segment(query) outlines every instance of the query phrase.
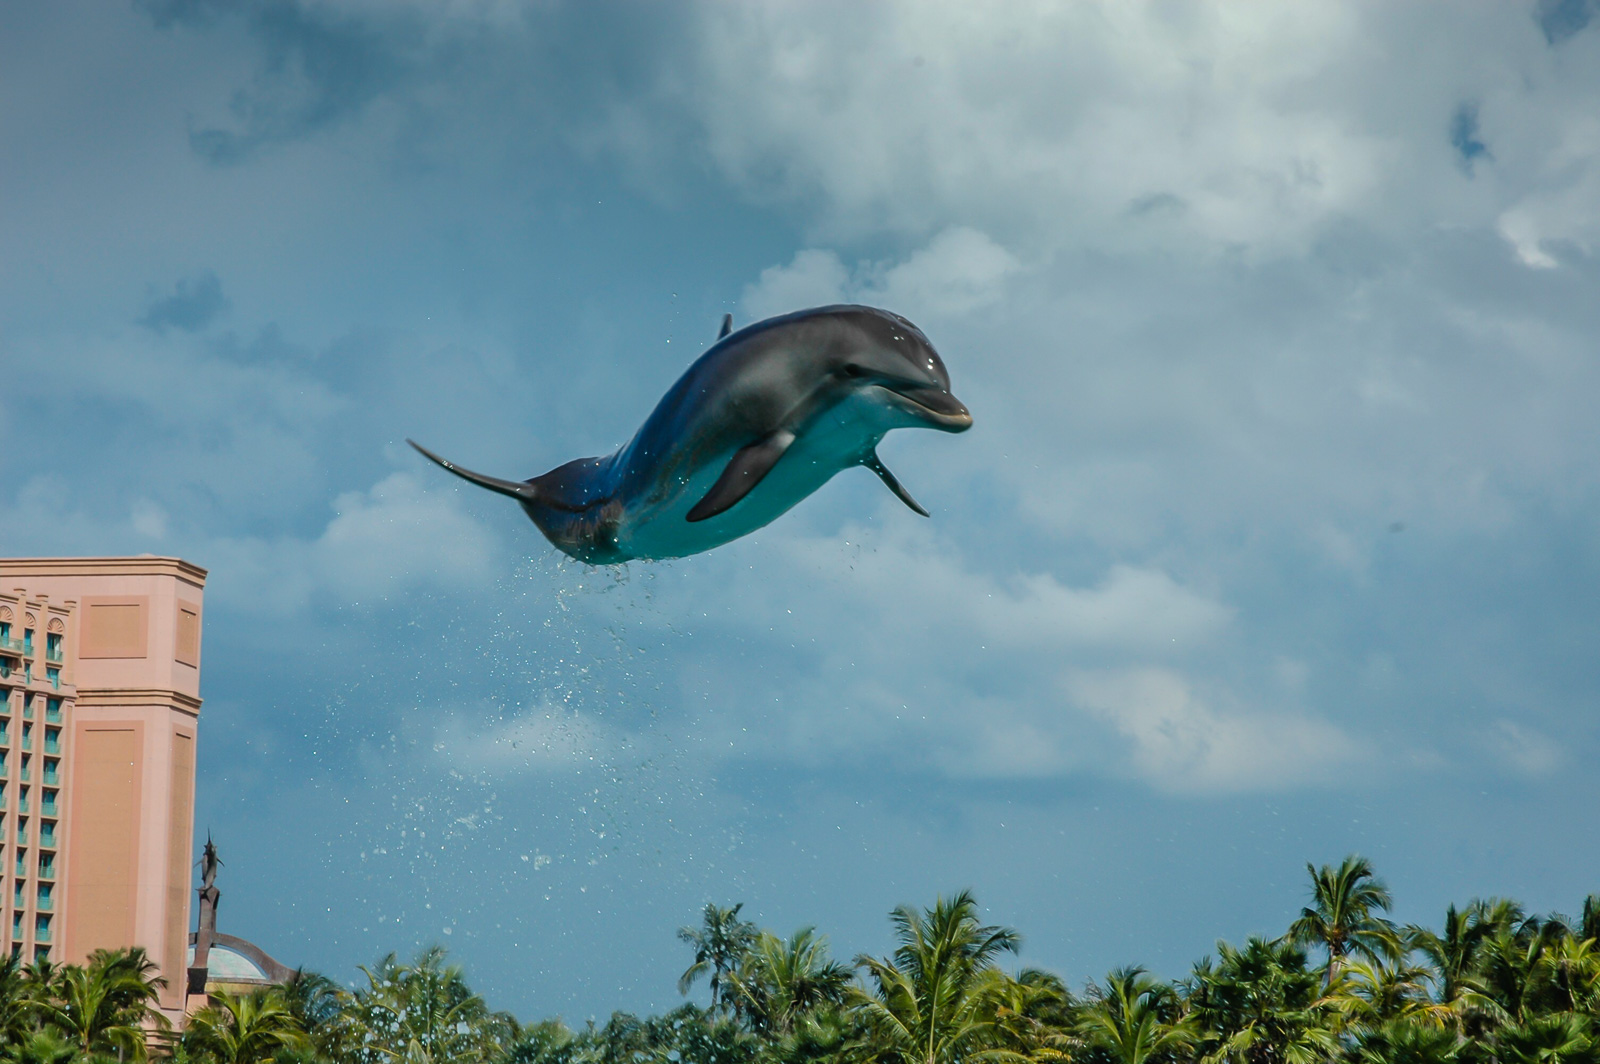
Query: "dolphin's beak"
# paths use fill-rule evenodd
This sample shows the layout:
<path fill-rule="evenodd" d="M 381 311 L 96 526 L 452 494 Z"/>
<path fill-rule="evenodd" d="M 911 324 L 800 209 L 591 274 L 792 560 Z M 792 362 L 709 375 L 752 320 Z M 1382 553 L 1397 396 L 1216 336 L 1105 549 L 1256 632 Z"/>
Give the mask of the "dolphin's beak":
<path fill-rule="evenodd" d="M 933 385 L 899 385 L 885 389 L 898 400 L 900 405 L 930 427 L 949 432 L 964 432 L 972 426 L 973 418 L 967 407 L 946 389 Z"/>

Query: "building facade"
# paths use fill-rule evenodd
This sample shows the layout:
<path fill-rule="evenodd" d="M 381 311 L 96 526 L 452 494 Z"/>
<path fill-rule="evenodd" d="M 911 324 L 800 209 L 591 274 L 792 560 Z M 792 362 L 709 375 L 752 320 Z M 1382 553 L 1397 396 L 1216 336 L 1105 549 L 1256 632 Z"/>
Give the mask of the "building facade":
<path fill-rule="evenodd" d="M 177 558 L 0 558 L 0 863 L 0 897 L 10 902 L 10 917 L 1 924 L 4 948 L 18 958 L 80 964 L 96 949 L 143 946 L 167 981 L 158 1005 L 171 1020 L 182 1025 L 189 937 L 195 763 L 205 571 Z"/>

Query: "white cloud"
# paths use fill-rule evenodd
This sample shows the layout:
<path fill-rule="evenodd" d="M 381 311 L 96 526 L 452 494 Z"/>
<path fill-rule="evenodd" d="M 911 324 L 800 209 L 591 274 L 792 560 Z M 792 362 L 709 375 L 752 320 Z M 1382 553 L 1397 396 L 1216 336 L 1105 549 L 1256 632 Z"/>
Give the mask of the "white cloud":
<path fill-rule="evenodd" d="M 1115 728 L 1103 717 L 1062 704 L 1060 688 L 1075 672 L 1116 662 L 1146 666 L 1186 660 L 1225 637 L 1232 624 L 1232 608 L 1156 568 L 1116 564 L 1089 586 L 1074 586 L 1049 573 L 975 568 L 924 526 L 901 525 L 892 532 L 847 526 L 838 537 L 769 537 L 753 552 L 767 577 L 754 584 L 729 575 L 740 589 L 728 636 L 743 646 L 772 632 L 770 648 L 750 650 L 767 663 L 760 674 L 708 664 L 717 678 L 708 691 L 719 709 L 700 726 L 726 734 L 740 749 L 808 765 L 874 762 L 961 778 L 1020 778 L 1116 771 Z M 1211 759 L 1206 786 L 1266 784 L 1243 766 Z M 790 633 L 828 632 L 827 639 L 792 645 Z M 688 603 L 665 603 L 668 611 L 701 611 Z M 782 690 L 777 711 L 768 708 L 774 688 Z M 774 627 L 774 618 L 792 619 L 792 627 Z M 1137 757 L 1125 771 L 1142 776 Z"/>
<path fill-rule="evenodd" d="M 1167 650 L 1180 643 L 1187 648 L 1219 634 L 1233 616 L 1230 607 L 1177 582 L 1158 569 L 1116 564 L 1095 586 L 1074 588 L 1050 573 L 1017 571 L 996 574 L 967 567 L 949 545 L 921 528 L 874 534 L 858 527 L 842 530 L 845 541 L 868 539 L 873 550 L 841 569 L 837 539 L 785 539 L 778 547 L 799 580 L 843 606 L 840 612 L 870 619 L 871 625 L 892 627 L 894 622 L 876 615 L 892 608 L 898 620 L 933 629 L 952 641 L 976 639 L 995 648 L 1023 650 L 1110 647 L 1132 651 Z M 923 647 L 907 648 L 920 655 Z"/>
<path fill-rule="evenodd" d="M 495 578 L 499 547 L 491 532 L 463 512 L 452 492 L 424 492 L 413 473 L 392 473 L 365 492 L 343 492 L 332 504 L 334 516 L 314 540 L 287 536 L 272 538 L 218 538 L 198 551 L 218 575 L 211 580 L 215 591 L 243 610 L 290 614 L 303 609 L 317 596 L 348 602 L 381 599 L 417 587 L 460 591 L 483 587 Z"/>
<path fill-rule="evenodd" d="M 412 473 L 393 473 L 366 492 L 342 493 L 333 504 L 336 515 L 312 548 L 322 578 L 351 599 L 384 594 L 399 584 L 415 581 L 444 586 L 479 586 L 492 578 L 496 542 L 484 527 L 464 514 L 451 496 L 441 492 L 426 492 Z"/>
<path fill-rule="evenodd" d="M 1497 228 L 1502 237 L 1510 244 L 1523 264 L 1536 269 L 1555 269 L 1560 263 L 1552 253 L 1551 245 L 1564 241 L 1585 254 L 1592 254 L 1600 241 L 1600 123 L 1588 130 L 1589 149 L 1584 157 L 1565 160 L 1565 168 L 1576 171 L 1576 176 L 1561 182 L 1554 187 L 1535 192 L 1506 210 L 1498 219 Z"/>
<path fill-rule="evenodd" d="M 168 515 L 164 508 L 148 499 L 139 499 L 134 502 L 130 516 L 133 529 L 138 535 L 151 539 L 160 540 L 166 538 L 168 527 Z"/>
<path fill-rule="evenodd" d="M 1166 668 L 1140 668 L 1128 670 L 1079 672 L 1069 679 L 1066 690 L 1074 703 L 1114 728 L 1131 743 L 1133 769 L 1147 784 L 1168 791 L 1232 791 L 1294 787 L 1328 782 L 1346 766 L 1356 748 L 1349 738 L 1327 722 L 1293 712 L 1275 713 L 1218 708 L 1214 700 L 1201 697 L 1187 679 Z"/>
<path fill-rule="evenodd" d="M 915 314 L 960 315 L 996 302 L 1006 281 L 1022 267 L 1015 257 L 986 234 L 961 225 L 944 230 L 904 261 L 885 270 L 880 284 L 866 286 L 867 293 L 882 293 L 882 298 Z"/>
<path fill-rule="evenodd" d="M 1546 776 L 1559 768 L 1565 760 L 1561 748 L 1551 739 L 1532 727 L 1507 719 L 1499 719 L 1483 733 L 1481 741 L 1495 759 L 1506 767 L 1519 774 L 1529 776 Z"/>
<path fill-rule="evenodd" d="M 596 762 L 603 763 L 629 744 L 622 736 L 588 716 L 559 706 L 548 706 L 482 727 L 459 716 L 447 717 L 434 736 L 433 750 L 447 766 L 495 775 L 563 772 Z"/>
<path fill-rule="evenodd" d="M 813 248 L 800 250 L 788 265 L 768 267 L 744 290 L 741 305 L 752 318 L 759 319 L 795 310 L 837 302 L 860 302 L 885 306 L 916 319 L 956 317 L 993 304 L 1002 299 L 1006 283 L 1023 268 L 1016 258 L 984 233 L 959 225 L 940 232 L 926 245 L 899 262 L 862 263 L 849 270 L 835 251 Z"/>
<path fill-rule="evenodd" d="M 1300 246 L 1326 219 L 1371 197 L 1394 153 L 1388 137 L 1363 127 L 1322 88 L 1341 77 L 1338 60 L 1372 30 L 1355 8 L 1331 2 L 1292 5 L 1099 3 L 976 10 L 960 3 L 903 0 L 841 14 L 822 4 L 702 5 L 700 78 L 690 91 L 708 132 L 711 155 L 726 173 L 758 193 L 817 197 L 835 224 L 925 231 L 942 218 L 1012 227 L 1052 244 L 1067 232 L 1141 242 L 1151 233 L 1185 232 L 1220 245 Z"/>
<path fill-rule="evenodd" d="M 1594 185 L 1600 153 L 1591 99 L 1597 87 L 1594 34 L 1581 34 L 1552 50 L 1526 5 L 1485 2 L 1454 5 L 1449 16 L 1399 5 L 1322 0 L 1293 4 L 1100 2 L 973 8 L 956 0 L 893 0 L 863 9 L 780 0 L 758 4 L 701 3 L 692 77 L 678 72 L 673 89 L 703 125 L 713 162 L 752 196 L 805 202 L 819 231 L 837 236 L 881 232 L 924 234 L 955 224 L 977 226 L 1012 246 L 1048 251 L 1081 247 L 1187 255 L 1299 256 L 1349 218 L 1419 236 L 1436 227 L 1497 227 L 1528 266 L 1553 265 L 1545 240 L 1571 240 L 1590 247 L 1600 232 Z M 1471 131 L 1480 154 L 1463 167 L 1450 123 L 1468 103 L 1484 125 Z"/>
<path fill-rule="evenodd" d="M 774 537 L 755 552 L 763 580 L 741 583 L 728 637 L 765 663 L 760 681 L 718 665 L 708 691 L 717 710 L 697 725 L 748 753 L 809 766 L 863 764 L 962 779 L 1011 779 L 1106 775 L 1134 779 L 1157 790 L 1188 793 L 1275 791 L 1321 786 L 1351 766 L 1357 745 L 1345 733 L 1301 706 L 1307 665 L 1281 658 L 1251 663 L 1243 679 L 1219 680 L 1209 659 L 1225 655 L 1236 620 L 1232 607 L 1156 567 L 1113 564 L 1094 583 L 1077 587 L 1050 573 L 981 568 L 963 561 L 951 545 L 923 526 L 907 525 L 891 531 L 847 526 L 838 538 Z M 1275 693 L 1266 700 L 1236 692 L 1241 682 Z M 796 645 L 791 633 L 828 633 Z M 695 611 L 686 603 L 666 603 L 668 612 Z"/>
<path fill-rule="evenodd" d="M 842 302 L 849 299 L 850 273 L 834 251 L 818 249 L 802 249 L 787 266 L 774 266 L 763 269 L 757 282 L 745 287 L 741 302 L 743 308 L 753 319 L 761 319 L 809 307 Z"/>

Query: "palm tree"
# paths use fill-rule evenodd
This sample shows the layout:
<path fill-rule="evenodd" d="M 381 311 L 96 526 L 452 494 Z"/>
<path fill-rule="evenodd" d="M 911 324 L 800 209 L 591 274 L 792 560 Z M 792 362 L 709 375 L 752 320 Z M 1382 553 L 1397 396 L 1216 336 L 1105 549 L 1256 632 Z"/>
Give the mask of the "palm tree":
<path fill-rule="evenodd" d="M 823 1006 L 799 1017 L 788 1034 L 766 1042 L 758 1059 L 766 1064 L 841 1064 L 857 1060 L 856 1050 L 864 1040 L 865 1034 L 854 1011 L 829 1006 Z"/>
<path fill-rule="evenodd" d="M 728 974 L 722 988 L 726 998 L 731 999 L 735 1012 L 748 1022 L 752 1030 L 781 1037 L 790 1033 L 797 1018 L 824 1004 L 841 1005 L 852 976 L 851 968 L 829 959 L 826 937 L 816 935 L 813 927 L 799 929 L 785 942 L 769 932 L 761 932 L 737 969 Z"/>
<path fill-rule="evenodd" d="M 1217 964 L 1202 960 L 1190 978 L 1187 1005 L 1196 1024 L 1206 1033 L 1202 1045 L 1206 1061 L 1251 1064 L 1284 1061 L 1294 1062 L 1326 1059 L 1337 1049 L 1344 987 L 1342 979 L 1324 994 L 1321 979 L 1307 967 L 1305 951 L 1285 940 L 1268 941 L 1252 936 L 1241 949 L 1219 941 Z"/>
<path fill-rule="evenodd" d="M 150 1007 L 166 981 L 155 974 L 158 969 L 140 946 L 121 951 L 95 950 L 86 966 L 67 965 L 60 968 L 51 998 L 38 1004 L 39 1014 L 61 1030 L 78 1052 L 87 1055 L 104 1052 L 142 1062 L 148 1054 L 147 1029 L 167 1030 L 171 1025 L 160 1012 Z"/>
<path fill-rule="evenodd" d="M 1019 1053 L 1033 1061 L 1070 1061 L 1083 1044 L 1076 1032 L 1080 1010 L 1079 1004 L 1058 976 L 1036 969 L 1025 969 L 1014 979 L 1007 979 L 998 994 L 996 1019 L 997 1041 L 1002 1047 Z"/>
<path fill-rule="evenodd" d="M 1499 1035 L 1496 1055 L 1501 1064 L 1592 1064 L 1596 1057 L 1597 1044 L 1591 1023 L 1587 1017 L 1571 1013 L 1560 1013 L 1534 1017 L 1524 1024 L 1507 1027 Z"/>
<path fill-rule="evenodd" d="M 183 1042 L 208 1054 L 219 1064 L 258 1064 L 273 1060 L 280 1051 L 299 1049 L 306 1044 L 305 1030 L 293 1014 L 282 990 L 275 987 L 240 995 L 219 991 L 209 993 L 210 1004 L 191 1017 Z"/>
<path fill-rule="evenodd" d="M 1441 1028 L 1402 1021 L 1392 1021 L 1377 1027 L 1362 1031 L 1352 1058 L 1360 1064 L 1452 1064 L 1461 1059 L 1464 1045 L 1455 1033 Z"/>
<path fill-rule="evenodd" d="M 1572 934 L 1561 936 L 1551 943 L 1544 956 L 1551 1007 L 1563 1011 L 1585 1012 L 1600 1016 L 1600 944 L 1593 938 L 1579 938 Z"/>
<path fill-rule="evenodd" d="M 435 946 L 423 950 L 411 965 L 400 964 L 392 953 L 372 969 L 362 968 L 369 986 L 357 992 L 345 1012 L 346 1022 L 352 1024 L 356 1053 L 369 1061 L 413 1064 L 452 1061 L 471 1062 L 497 1058 L 517 1037 L 516 1021 L 507 1014 L 491 1012 L 483 1000 L 469 989 L 459 966 L 445 964 L 445 949 Z"/>
<path fill-rule="evenodd" d="M 571 1055 L 556 1054 L 555 1061 L 589 1064 L 666 1064 L 670 1061 L 680 1061 L 686 1064 L 748 1064 L 755 1056 L 756 1040 L 730 1017 L 711 1015 L 690 1002 L 664 1015 L 642 1019 L 629 1013 L 615 1011 L 604 1027 L 596 1028 L 591 1020 L 589 1029 L 576 1039 Z"/>
<path fill-rule="evenodd" d="M 1476 948 L 1480 940 L 1470 909 L 1461 912 L 1452 904 L 1447 909 L 1442 933 L 1414 925 L 1406 927 L 1404 938 L 1412 950 L 1423 954 L 1433 969 L 1432 976 L 1438 1004 L 1452 1008 L 1466 990 L 1466 981 L 1474 965 Z"/>
<path fill-rule="evenodd" d="M 1600 943 L 1600 894 L 1590 894 L 1586 898 L 1583 905 L 1579 925 L 1575 932 L 1579 940 L 1595 940 Z"/>
<path fill-rule="evenodd" d="M 694 961 L 678 980 L 678 989 L 685 997 L 698 978 L 710 974 L 711 1011 L 716 1012 L 726 1007 L 725 983 L 727 978 L 757 939 L 758 931 L 756 925 L 738 918 L 742 902 L 727 909 L 708 903 L 705 909 L 701 928 L 683 927 L 678 930 L 678 938 L 695 949 Z"/>
<path fill-rule="evenodd" d="M 335 1021 L 349 1000 L 349 994 L 333 980 L 317 972 L 297 969 L 281 987 L 285 1005 L 303 1029 L 309 1033 L 320 1026 Z"/>
<path fill-rule="evenodd" d="M 1140 1064 L 1177 1055 L 1197 1041 L 1194 1025 L 1188 1018 L 1179 1016 L 1177 996 L 1170 985 L 1154 980 L 1139 966 L 1116 969 L 1108 975 L 1104 986 L 1092 988 L 1093 1000 L 1084 1010 L 1077 1031 L 1088 1046 L 1102 1053 L 1114 1064 Z"/>
<path fill-rule="evenodd" d="M 1350 961 L 1345 967 L 1342 991 L 1344 1008 L 1370 1027 L 1392 1020 L 1413 1020 L 1443 1027 L 1452 1017 L 1449 1007 L 1430 1000 L 1427 987 L 1431 972 L 1426 967 L 1399 960 L 1392 964 L 1367 961 Z"/>
<path fill-rule="evenodd" d="M 286 1064 L 289 1057 L 306 1058 L 307 1064 L 319 1058 L 341 1060 L 351 1058 L 356 1052 L 351 1046 L 360 1042 L 358 1027 L 347 1019 L 346 1010 L 354 1004 L 352 995 L 326 976 L 301 969 L 294 972 L 280 990 L 285 1006 L 309 1039 L 299 1049 L 280 1055 Z"/>
<path fill-rule="evenodd" d="M 1326 865 L 1319 870 L 1308 863 L 1307 870 L 1312 880 L 1312 905 L 1303 909 L 1300 916 L 1289 928 L 1289 937 L 1300 945 L 1320 945 L 1328 951 L 1327 983 L 1331 986 L 1346 955 L 1353 950 L 1375 961 L 1398 951 L 1398 938 L 1392 925 L 1375 913 L 1388 910 L 1392 901 L 1389 890 L 1375 877 L 1371 862 L 1357 855 L 1349 855 L 1337 869 Z"/>
<path fill-rule="evenodd" d="M 47 1029 L 31 1030 L 14 1040 L 8 1039 L 0 1053 L 0 1059 L 12 1064 L 71 1064 L 79 1055 L 77 1047 L 53 1030 Z"/>
<path fill-rule="evenodd" d="M 1009 928 L 980 925 L 972 893 L 965 890 L 947 901 L 940 897 L 932 908 L 920 912 L 905 905 L 890 914 L 900 943 L 892 960 L 860 956 L 855 963 L 866 970 L 872 982 L 871 989 L 852 988 L 851 1001 L 867 1032 L 868 1045 L 877 1059 L 896 1064 L 944 1064 L 983 1057 L 994 1059 L 1022 1059 L 1018 1054 L 998 1048 L 998 1007 L 1008 980 L 993 963 L 998 954 L 1018 950 L 1021 936 Z"/>
<path fill-rule="evenodd" d="M 39 986 L 28 969 L 23 968 L 17 958 L 6 955 L 0 962 L 0 1044 L 16 1045 L 33 1029 L 39 995 Z M 46 973 L 47 979 L 53 978 L 53 970 Z"/>
<path fill-rule="evenodd" d="M 1410 948 L 1423 955 L 1431 967 L 1437 1003 L 1450 1011 L 1461 1031 L 1471 1034 L 1480 1031 L 1486 1023 L 1496 1022 L 1494 1001 L 1485 997 L 1481 971 L 1485 964 L 1485 943 L 1504 936 L 1510 941 L 1525 939 L 1541 926 L 1537 918 L 1529 918 L 1518 903 L 1507 899 L 1473 899 L 1462 911 L 1452 905 L 1447 910 L 1442 932 L 1414 926 L 1407 928 L 1405 939 Z"/>
<path fill-rule="evenodd" d="M 1546 955 L 1559 932 L 1552 934 L 1551 926 L 1529 920 L 1514 929 L 1503 926 L 1480 944 L 1473 972 L 1467 981 L 1468 991 L 1462 1003 L 1467 1013 L 1482 1027 L 1519 1023 L 1543 1011 L 1553 994 L 1552 971 Z"/>
<path fill-rule="evenodd" d="M 575 1056 L 574 1033 L 560 1019 L 550 1019 L 520 1028 L 515 1044 L 508 1049 L 503 1060 L 503 1064 L 571 1064 Z"/>

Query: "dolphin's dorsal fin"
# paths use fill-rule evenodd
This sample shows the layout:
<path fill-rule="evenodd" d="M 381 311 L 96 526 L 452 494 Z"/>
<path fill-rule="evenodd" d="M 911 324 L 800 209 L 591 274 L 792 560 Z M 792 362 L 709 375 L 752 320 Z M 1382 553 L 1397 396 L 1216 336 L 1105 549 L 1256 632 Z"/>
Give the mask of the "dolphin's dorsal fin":
<path fill-rule="evenodd" d="M 719 478 L 710 490 L 686 515 L 689 522 L 702 521 L 724 512 L 742 499 L 764 478 L 795 440 L 795 433 L 786 429 L 780 429 L 735 453 Z"/>
<path fill-rule="evenodd" d="M 914 499 L 893 474 L 882 462 L 874 450 L 862 463 L 878 475 L 890 490 L 913 511 L 924 517 L 931 515 Z"/>
<path fill-rule="evenodd" d="M 723 317 L 722 322 L 718 336 L 718 340 L 725 338 L 731 333 L 732 329 L 733 317 L 731 313 L 725 313 Z"/>

